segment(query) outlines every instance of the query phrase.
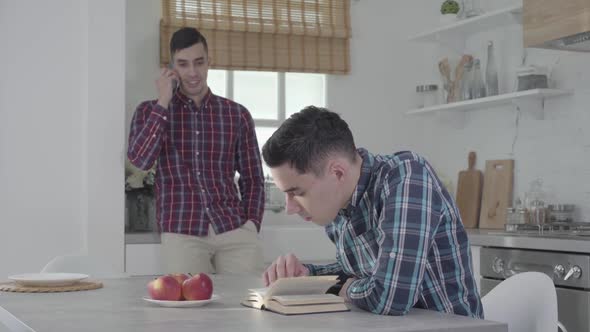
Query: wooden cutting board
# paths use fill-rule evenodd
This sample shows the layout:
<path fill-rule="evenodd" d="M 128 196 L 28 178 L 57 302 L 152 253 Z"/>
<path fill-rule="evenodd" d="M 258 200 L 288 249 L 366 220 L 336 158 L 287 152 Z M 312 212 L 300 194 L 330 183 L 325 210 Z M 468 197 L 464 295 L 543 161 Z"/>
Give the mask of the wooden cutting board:
<path fill-rule="evenodd" d="M 475 169 L 476 157 L 476 153 L 472 151 L 468 156 L 468 169 L 459 172 L 458 177 L 456 198 L 457 206 L 458 206 L 463 224 L 467 228 L 477 228 L 480 215 L 480 211 L 482 195 L 483 175 L 481 171 Z"/>
<path fill-rule="evenodd" d="M 480 218 L 480 228 L 501 229 L 505 228 L 507 208 L 512 206 L 513 182 L 514 160 L 488 160 L 486 163 L 484 178 L 483 194 Z"/>

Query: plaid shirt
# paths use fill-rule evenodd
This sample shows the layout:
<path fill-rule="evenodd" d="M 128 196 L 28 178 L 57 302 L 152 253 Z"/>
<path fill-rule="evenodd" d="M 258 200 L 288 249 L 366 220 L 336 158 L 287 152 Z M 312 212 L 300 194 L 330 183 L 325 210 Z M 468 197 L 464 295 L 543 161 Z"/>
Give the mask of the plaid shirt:
<path fill-rule="evenodd" d="M 402 152 L 389 156 L 372 155 L 363 149 L 358 149 L 363 161 L 360 179 L 347 208 L 341 210 L 335 221 L 326 227 L 326 232 L 337 248 L 337 262 L 329 265 L 307 265 L 312 275 L 344 274 L 358 279 L 350 284 L 347 293 L 353 304 L 359 307 L 378 314 L 403 315 L 413 307 L 423 308 L 479 318 L 483 318 L 483 309 L 473 275 L 469 241 L 454 200 L 440 182 L 431 166 L 422 157 L 410 152 Z"/>
<path fill-rule="evenodd" d="M 177 90 L 167 110 L 152 101 L 146 101 L 139 105 L 132 120 L 129 139 L 128 157 L 132 164 L 142 169 L 149 169 L 157 160 L 156 187 L 156 213 L 160 231 L 200 236 L 207 236 L 210 223 L 217 234 L 238 228 L 248 220 L 252 220 L 259 230 L 262 219 L 264 204 L 264 182 L 260 155 L 253 120 L 248 110 L 239 104 L 208 92 L 199 107 L 189 98 Z M 236 171 L 240 174 L 239 193 L 234 181 Z"/>

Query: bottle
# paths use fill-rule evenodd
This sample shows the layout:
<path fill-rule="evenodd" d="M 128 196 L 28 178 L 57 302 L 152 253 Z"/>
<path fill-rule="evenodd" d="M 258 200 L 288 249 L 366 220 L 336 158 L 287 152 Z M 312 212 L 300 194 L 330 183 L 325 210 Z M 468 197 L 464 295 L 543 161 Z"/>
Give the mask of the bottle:
<path fill-rule="evenodd" d="M 464 101 L 473 99 L 473 97 L 471 93 L 472 91 L 471 84 L 472 86 L 472 69 L 473 63 L 474 62 L 470 61 L 464 64 L 463 71 L 463 76 L 462 76 L 460 84 L 461 84 L 460 96 L 459 100 Z"/>
<path fill-rule="evenodd" d="M 493 42 L 489 40 L 487 51 L 487 57 L 486 74 L 485 81 L 487 96 L 493 96 L 498 95 L 499 91 L 498 82 L 498 76 L 496 64 L 495 60 Z"/>
<path fill-rule="evenodd" d="M 473 0 L 462 0 L 461 4 L 460 15 L 461 13 L 461 18 L 470 18 L 478 15 L 474 7 L 474 5 Z"/>
<path fill-rule="evenodd" d="M 472 75 L 472 82 L 471 86 L 472 90 L 471 95 L 473 99 L 481 98 L 486 97 L 486 88 L 483 81 L 480 66 L 480 60 L 475 58 L 474 63 L 474 69 Z"/>

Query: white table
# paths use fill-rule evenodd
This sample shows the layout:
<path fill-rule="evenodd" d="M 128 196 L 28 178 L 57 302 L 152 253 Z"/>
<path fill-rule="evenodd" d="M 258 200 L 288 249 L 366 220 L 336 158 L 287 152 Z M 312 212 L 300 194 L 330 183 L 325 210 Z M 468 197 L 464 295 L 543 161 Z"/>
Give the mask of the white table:
<path fill-rule="evenodd" d="M 202 307 L 188 308 L 163 308 L 145 302 L 141 298 L 147 295 L 146 283 L 152 278 L 140 277 L 102 280 L 104 288 L 98 290 L 64 293 L 45 293 L 41 294 L 0 292 L 0 305 L 37 332 L 70 331 L 140 331 L 149 332 L 200 331 L 205 332 L 224 331 L 333 331 L 337 332 L 356 331 L 453 331 L 506 332 L 507 328 L 505 324 L 440 313 L 434 311 L 415 309 L 403 317 L 377 315 L 354 308 L 351 312 L 290 316 L 285 316 L 269 312 L 242 307 L 239 302 L 247 294 L 247 288 L 262 287 L 260 278 L 232 276 L 213 276 L 215 294 L 221 296 L 220 300 Z"/>

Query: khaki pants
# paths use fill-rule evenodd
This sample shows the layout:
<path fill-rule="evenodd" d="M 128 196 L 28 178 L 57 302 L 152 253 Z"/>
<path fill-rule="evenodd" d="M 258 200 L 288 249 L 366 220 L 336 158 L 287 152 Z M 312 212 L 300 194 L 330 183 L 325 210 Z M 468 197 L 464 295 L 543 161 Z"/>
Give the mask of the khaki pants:
<path fill-rule="evenodd" d="M 263 259 L 261 245 L 257 235 L 256 225 L 249 221 L 239 228 L 220 234 L 215 234 L 213 228 L 209 225 L 209 235 L 202 237 L 172 233 L 161 233 L 161 245 L 164 262 L 162 263 L 166 273 L 194 273 L 244 274 L 260 275 L 263 271 Z"/>

